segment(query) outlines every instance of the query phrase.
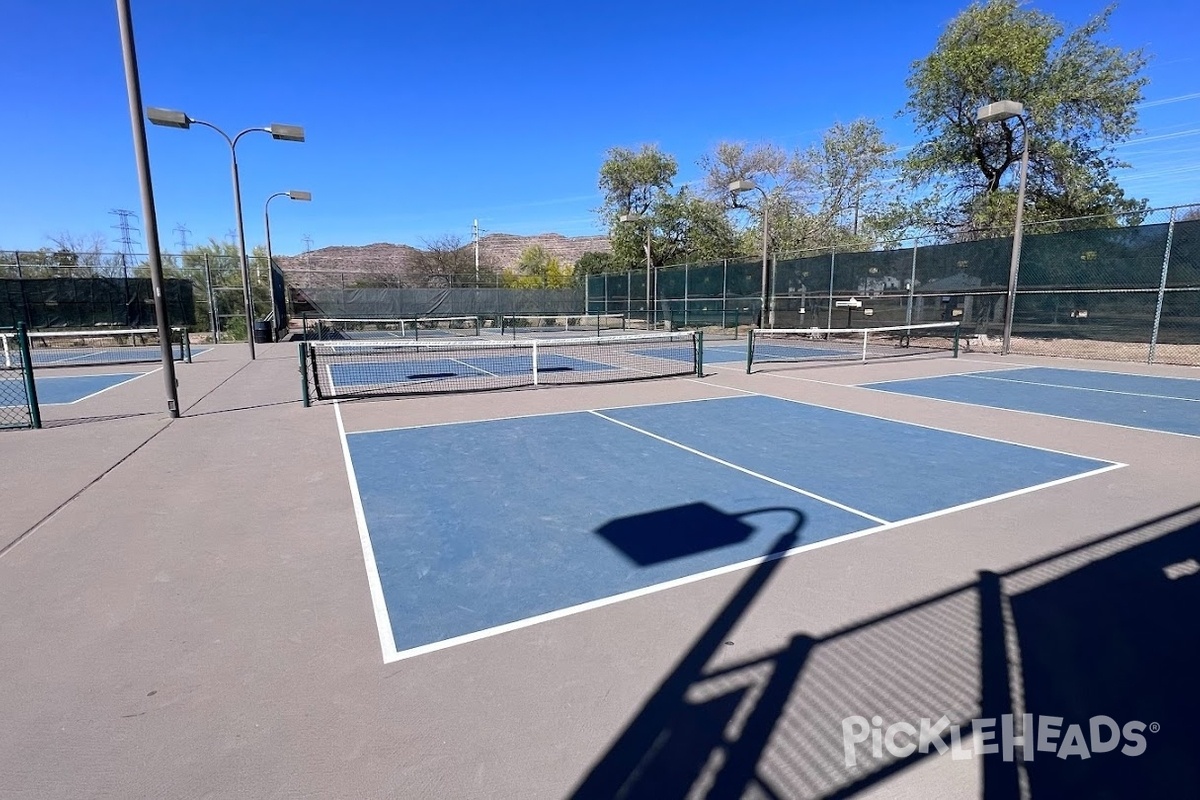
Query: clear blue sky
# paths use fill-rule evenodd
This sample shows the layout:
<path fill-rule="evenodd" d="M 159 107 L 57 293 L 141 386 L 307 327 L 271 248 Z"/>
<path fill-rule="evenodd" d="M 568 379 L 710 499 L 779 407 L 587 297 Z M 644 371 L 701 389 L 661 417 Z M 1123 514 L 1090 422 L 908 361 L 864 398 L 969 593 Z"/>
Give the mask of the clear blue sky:
<path fill-rule="evenodd" d="M 597 170 L 608 147 L 655 142 L 680 161 L 679 183 L 699 177 L 696 160 L 720 140 L 772 141 L 790 148 L 810 144 L 830 123 L 876 117 L 896 145 L 916 140 L 909 121 L 895 116 L 906 100 L 904 81 L 912 61 L 929 53 L 945 24 L 967 3 L 963 0 L 896 2 L 873 0 L 655 3 L 537 2 L 332 3 L 314 0 L 132 0 L 145 104 L 176 108 L 232 131 L 282 121 L 306 126 L 307 143 L 275 142 L 264 134 L 249 135 L 239 146 L 248 243 L 263 240 L 262 205 L 269 193 L 295 188 L 313 191 L 312 203 L 272 202 L 273 245 L 278 253 L 300 252 L 307 233 L 315 247 L 383 241 L 414 244 L 448 233 L 469 238 L 473 218 L 488 232 L 596 234 Z M 114 208 L 140 210 L 114 0 L 40 0 L 7 8 L 2 63 L 5 125 L 0 126 L 5 191 L 0 196 L 0 248 L 38 248 L 55 232 L 102 233 L 117 250 Z M 1153 53 L 1139 138 L 1118 150 L 1134 166 L 1121 177 L 1128 190 L 1158 206 L 1200 201 L 1200 59 L 1194 49 L 1200 6 L 1176 0 L 1124 0 L 1112 20 L 1111 43 Z M 225 237 L 234 226 L 227 148 L 213 131 L 148 128 L 162 243 L 176 251 L 176 224 L 186 224 L 193 242 Z M 1034 4 L 1075 26 L 1101 9 L 1107 0 L 1040 0 Z"/>

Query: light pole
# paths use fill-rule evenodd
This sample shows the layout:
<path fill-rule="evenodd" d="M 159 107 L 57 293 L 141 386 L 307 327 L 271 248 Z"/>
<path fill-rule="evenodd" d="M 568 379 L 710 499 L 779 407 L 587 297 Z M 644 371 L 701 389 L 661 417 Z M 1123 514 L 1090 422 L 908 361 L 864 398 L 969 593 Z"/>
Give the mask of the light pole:
<path fill-rule="evenodd" d="M 768 250 L 769 235 L 768 230 L 769 208 L 769 198 L 766 192 L 751 179 L 742 179 L 731 182 L 728 186 L 729 190 L 735 194 L 755 190 L 759 191 L 763 195 L 762 212 L 762 267 L 760 313 L 760 327 L 768 327 L 768 297 L 769 275 Z M 772 312 L 769 322 L 772 328 L 774 323 L 774 316 Z"/>
<path fill-rule="evenodd" d="M 268 197 L 264 205 L 264 220 L 266 236 L 266 250 L 268 266 L 268 281 L 270 296 L 270 303 L 273 334 L 273 340 L 280 327 L 281 321 L 275 313 L 277 309 L 274 283 L 273 278 L 273 263 L 270 232 L 269 209 L 270 201 L 277 197 L 286 196 L 295 201 L 311 202 L 312 194 L 307 191 L 294 190 L 274 193 Z"/>
<path fill-rule="evenodd" d="M 652 231 L 649 218 L 637 213 L 631 212 L 619 216 L 619 221 L 623 223 L 646 221 L 646 241 L 644 247 L 646 255 L 646 311 L 647 327 L 650 328 L 651 312 L 651 278 L 653 267 L 651 253 L 651 235 Z M 657 329 L 657 309 L 655 309 L 653 326 Z"/>
<path fill-rule="evenodd" d="M 303 127 L 275 123 L 267 127 L 244 129 L 232 137 L 214 124 L 192 118 L 181 111 L 150 107 L 146 109 L 147 118 L 155 125 L 187 129 L 193 124 L 213 129 L 225 139 L 230 148 L 239 251 L 243 283 L 247 335 L 252 361 L 256 357 L 253 338 L 253 304 L 251 292 L 248 260 L 246 252 L 236 146 L 241 137 L 252 132 L 267 132 L 276 140 L 304 142 L 305 137 Z"/>
<path fill-rule="evenodd" d="M 116 0 L 129 108 L 146 233 L 156 321 L 160 343 L 160 351 L 169 417 L 176 418 L 180 416 L 171 334 L 163 289 L 162 262 L 158 234 L 156 213 L 144 124 L 141 119 L 142 99 L 134 38 L 132 14 L 128 0 Z"/>
<path fill-rule="evenodd" d="M 1024 118 L 1024 107 L 1019 101 L 1003 100 L 979 108 L 977 112 L 977 123 L 986 123 L 1016 118 L 1021 125 L 1023 142 L 1013 240 L 1006 305 L 1006 315 L 1002 343 L 1002 355 L 1009 355 L 1015 306 L 1015 300 L 1022 242 L 1023 227 L 1022 223 L 1027 174 L 1030 138 L 1029 128 Z"/>

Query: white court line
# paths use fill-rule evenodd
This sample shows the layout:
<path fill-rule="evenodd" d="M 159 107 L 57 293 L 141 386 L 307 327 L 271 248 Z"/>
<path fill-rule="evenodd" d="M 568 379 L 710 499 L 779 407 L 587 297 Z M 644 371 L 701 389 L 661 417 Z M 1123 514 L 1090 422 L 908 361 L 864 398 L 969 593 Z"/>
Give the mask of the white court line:
<path fill-rule="evenodd" d="M 1126 466 L 1114 463 L 1096 470 L 977 500 L 940 510 L 834 537 L 818 542 L 798 546 L 782 552 L 759 557 L 610 596 L 474 632 L 400 651 L 387 652 L 385 646 L 384 663 L 390 663 L 494 636 L 651 594 L 803 553 L 988 504 L 1097 475 Z"/>
<path fill-rule="evenodd" d="M 501 377 L 500 375 L 481 368 L 455 358 L 447 358 L 447 360 L 454 362 L 483 373 L 495 377 Z"/>
<path fill-rule="evenodd" d="M 798 494 L 802 495 L 879 524 L 888 524 L 886 520 L 817 494 L 786 483 L 704 452 L 630 424 L 605 415 L 596 410 L 588 413 L 659 441 L 747 475 L 751 476 Z"/>
<path fill-rule="evenodd" d="M 1133 392 L 1058 384 L 1039 381 L 1027 381 L 998 377 L 977 373 L 964 373 L 960 376 L 986 380 L 990 380 L 1016 384 L 1033 385 L 1119 395 L 1158 399 L 1176 400 L 1188 402 L 1200 402 L 1200 398 L 1192 398 L 1146 393 Z"/>
<path fill-rule="evenodd" d="M 818 403 L 808 400 L 800 400 L 715 384 L 715 385 L 752 395 L 770 398 L 801 405 L 812 406 L 828 410 L 946 433 L 1009 445 L 1094 461 L 1115 464 L 1120 463 L 1095 457 L 1067 451 L 947 428 L 904 420 Z M 898 393 L 851 384 L 840 384 L 811 379 L 793 378 L 849 389 L 855 389 L 879 392 L 894 396 Z M 970 407 L 977 408 L 1000 408 L 967 403 L 959 403 Z M 924 397 L 920 395 L 903 395 L 913 397 Z M 791 378 L 791 376 L 778 375 L 782 378 Z M 1063 418 L 1079 422 L 1086 421 Z"/>
<path fill-rule="evenodd" d="M 853 386 L 852 388 L 892 395 L 901 394 L 905 396 L 954 404 L 976 409 L 985 408 L 1015 413 L 1063 420 L 1076 423 L 1100 425 L 1130 430 L 1200 439 L 1200 435 L 1153 428 L 1141 427 L 1097 420 L 1066 416 L 1044 412 L 1030 411 L 980 403 L 974 403 L 931 396 L 892 392 L 882 389 L 876 389 L 869 386 Z"/>
<path fill-rule="evenodd" d="M 1042 412 L 1030 411 L 980 403 L 973 403 L 923 395 L 894 392 L 869 385 L 843 384 L 769 372 L 756 374 L 783 379 L 817 383 L 849 389 L 877 392 L 893 396 L 899 395 L 960 405 L 976 409 L 985 408 L 1015 413 L 1059 419 L 1078 423 L 1103 425 L 1119 428 L 1200 439 L 1200 435 L 1150 428 L 1140 427 Z M 936 430 L 944 430 L 962 435 L 1008 443 L 1070 455 L 1077 454 L 985 436 L 904 421 L 903 424 L 909 424 Z M 858 415 L 899 422 L 890 418 L 816 403 L 771 395 L 762 395 L 792 402 L 812 405 Z M 720 384 L 716 384 L 725 388 L 732 388 Z M 918 378 L 902 380 L 923 380 Z"/>
<path fill-rule="evenodd" d="M 1034 363 L 1011 361 L 1015 368 L 1026 368 L 1049 369 L 1079 372 L 1111 374 L 1134 377 L 1159 378 L 1174 381 L 1199 382 L 1200 378 L 1195 378 L 1170 375 L 1157 375 L 1146 373 L 1128 373 L 1117 370 L 1099 368 L 1114 362 L 1096 362 L 1098 367 L 1087 367 L 1040 363 Z M 958 360 L 983 364 L 996 365 L 995 361 L 960 356 Z M 1160 364 L 1156 362 L 1153 366 L 1172 366 L 1179 367 L 1179 365 Z M 1009 368 L 1000 367 L 995 370 L 986 371 L 1005 371 Z M 1064 358 L 1057 356 L 1045 356 L 1045 358 Z M 1141 362 L 1123 362 L 1128 364 Z"/>
<path fill-rule="evenodd" d="M 369 589 L 375 616 L 383 658 L 385 663 L 395 660 L 397 655 L 394 637 L 379 575 L 378 568 L 368 530 L 360 493 L 339 404 L 335 403 L 334 410 L 347 473 L 367 576 Z"/>

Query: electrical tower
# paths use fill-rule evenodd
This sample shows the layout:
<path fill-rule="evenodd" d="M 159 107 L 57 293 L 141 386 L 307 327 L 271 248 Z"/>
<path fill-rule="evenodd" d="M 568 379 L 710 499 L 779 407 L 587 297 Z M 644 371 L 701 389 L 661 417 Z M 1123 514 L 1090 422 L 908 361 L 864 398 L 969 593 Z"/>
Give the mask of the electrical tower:
<path fill-rule="evenodd" d="M 178 223 L 173 230 L 177 235 L 176 243 L 178 244 L 181 254 L 186 253 L 188 249 L 188 236 L 191 232 L 184 223 Z"/>
<path fill-rule="evenodd" d="M 305 245 L 305 253 L 310 252 L 312 248 L 312 237 L 307 233 L 303 235 L 302 239 Z"/>
<path fill-rule="evenodd" d="M 130 223 L 130 219 L 137 219 L 137 215 L 132 211 L 124 209 L 112 209 L 109 213 L 119 218 L 118 224 L 111 226 L 121 234 L 117 240 L 121 247 L 121 253 L 124 265 L 128 265 L 128 260 L 132 258 L 134 253 L 134 241 L 133 234 L 141 231 Z"/>

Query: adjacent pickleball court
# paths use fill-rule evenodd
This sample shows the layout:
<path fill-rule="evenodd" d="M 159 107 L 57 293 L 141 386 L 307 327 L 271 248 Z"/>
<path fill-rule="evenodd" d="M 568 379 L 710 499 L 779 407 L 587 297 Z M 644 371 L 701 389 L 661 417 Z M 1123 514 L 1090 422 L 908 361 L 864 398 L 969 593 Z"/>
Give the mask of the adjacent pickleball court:
<path fill-rule="evenodd" d="M 1120 464 L 761 396 L 739 397 L 346 434 L 346 450 L 384 658 L 391 661 L 584 610 L 744 566 L 781 553 L 771 551 L 785 534 L 793 534 L 790 551 L 874 532 L 1118 468 Z M 962 479 L 960 463 L 972 464 L 971 480 Z"/>
<path fill-rule="evenodd" d="M 1200 379 L 1140 375 L 1114 372 L 1041 367 L 1029 367 L 975 372 L 953 375 L 864 384 L 864 388 L 943 400 L 1193 436 L 1200 436 Z"/>

